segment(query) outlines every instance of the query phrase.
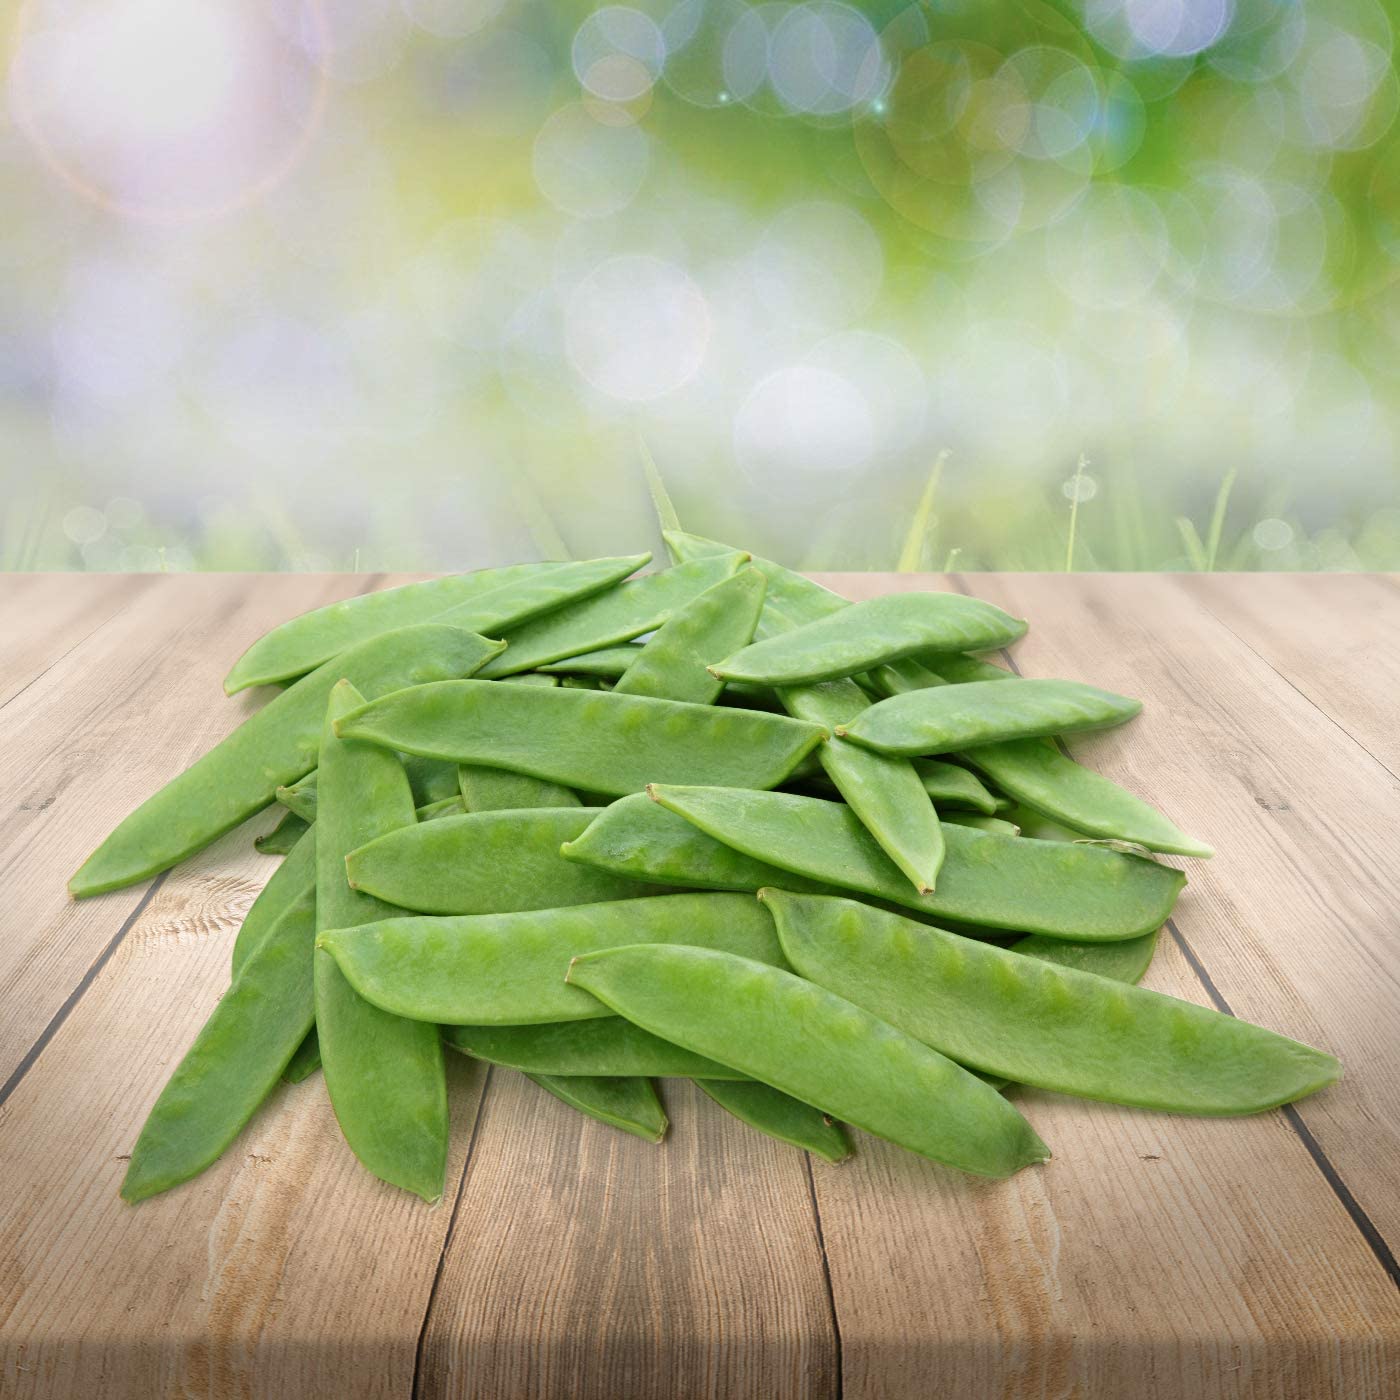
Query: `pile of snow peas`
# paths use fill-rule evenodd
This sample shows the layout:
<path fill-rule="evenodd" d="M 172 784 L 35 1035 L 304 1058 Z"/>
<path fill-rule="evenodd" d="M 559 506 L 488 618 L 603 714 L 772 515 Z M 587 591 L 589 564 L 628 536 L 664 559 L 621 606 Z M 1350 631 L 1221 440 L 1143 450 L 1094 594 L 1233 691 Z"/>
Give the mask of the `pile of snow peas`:
<path fill-rule="evenodd" d="M 1341 1074 L 1333 1057 L 1245 1021 L 1138 987 L 1186 877 L 1156 854 L 1203 858 L 1212 852 L 1143 800 L 1069 758 L 1058 736 L 1129 722 L 1139 702 L 1072 681 L 1026 679 L 980 658 L 1014 644 L 1027 623 L 961 593 L 911 592 L 853 604 L 779 565 L 689 533 L 665 531 L 672 567 L 640 574 L 650 555 L 494 568 L 351 598 L 277 626 L 236 661 L 224 688 L 281 687 L 252 717 L 124 820 L 71 880 L 76 897 L 147 880 L 279 802 L 286 815 L 257 845 L 284 858 L 246 914 L 233 948 L 231 984 L 153 1106 L 133 1150 L 121 1194 L 136 1202 L 190 1179 L 216 1160 L 282 1080 L 302 1081 L 319 1069 L 348 1146 L 371 1173 L 431 1201 L 443 1194 L 449 1130 L 444 1047 L 526 1076 L 585 1115 L 659 1142 L 669 1126 L 654 1081 L 682 1076 L 751 1127 L 835 1163 L 849 1155 L 851 1126 L 968 1173 L 1001 1178 L 1051 1155 L 1008 1091 L 1018 1084 L 1145 1109 L 1219 1115 L 1260 1112 L 1321 1089 Z"/>

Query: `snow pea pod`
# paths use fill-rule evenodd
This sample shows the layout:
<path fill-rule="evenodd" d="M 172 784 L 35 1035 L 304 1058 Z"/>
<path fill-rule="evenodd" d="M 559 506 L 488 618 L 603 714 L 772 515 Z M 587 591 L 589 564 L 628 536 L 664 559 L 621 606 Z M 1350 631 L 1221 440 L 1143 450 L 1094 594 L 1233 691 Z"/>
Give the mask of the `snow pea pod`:
<path fill-rule="evenodd" d="M 121 1196 L 132 1203 L 155 1195 L 197 1175 L 217 1159 L 271 1091 L 313 1022 L 312 957 L 315 918 L 314 893 L 309 890 L 285 909 L 250 951 L 242 968 L 159 1095 L 142 1128 L 121 1187 Z"/>
<path fill-rule="evenodd" d="M 773 912 L 788 959 L 803 975 L 969 1066 L 1038 1087 L 1103 1101 L 1191 1114 L 1227 1115 L 1257 1112 L 1309 1095 L 1337 1079 L 1341 1068 L 1332 1056 L 1217 1011 L 1142 988 L 991 947 L 849 900 L 801 896 L 773 890 L 760 896 Z"/>
<path fill-rule="evenodd" d="M 764 1134 L 820 1156 L 829 1162 L 839 1163 L 851 1155 L 850 1144 L 842 1127 L 823 1112 L 768 1085 L 752 1080 L 728 1081 L 711 1078 L 696 1079 L 697 1087 L 728 1112 Z"/>
<path fill-rule="evenodd" d="M 1012 943 L 1009 950 L 1021 955 L 1090 973 L 1116 981 L 1136 984 L 1144 976 L 1154 955 L 1159 936 L 1158 929 L 1137 938 L 1108 943 L 1084 943 L 1031 935 Z"/>
<path fill-rule="evenodd" d="M 550 662 L 629 640 L 662 625 L 676 608 L 683 605 L 707 588 L 733 574 L 748 558 L 738 551 L 634 578 L 600 595 L 578 601 L 507 632 L 508 651 L 482 670 L 485 677 L 499 678 L 534 669 Z"/>
<path fill-rule="evenodd" d="M 357 596 L 307 612 L 271 630 L 251 646 L 235 664 L 223 685 L 229 695 L 249 686 L 272 683 L 305 674 L 349 648 L 391 630 L 429 621 L 490 633 L 520 624 L 527 618 L 610 586 L 647 563 L 649 554 L 611 559 L 523 564 L 436 579 Z"/>
<path fill-rule="evenodd" d="M 273 830 L 255 838 L 254 847 L 261 853 L 271 855 L 286 855 L 309 828 L 310 823 L 296 813 L 290 810 L 286 812 Z"/>
<path fill-rule="evenodd" d="M 650 1080 L 643 1078 L 618 1079 L 602 1077 L 556 1076 L 528 1074 L 528 1078 L 563 1102 L 590 1117 L 649 1141 L 660 1142 L 665 1135 L 669 1122 Z"/>
<path fill-rule="evenodd" d="M 294 783 L 277 787 L 275 795 L 276 800 L 293 814 L 298 815 L 309 824 L 315 822 L 317 796 L 318 772 L 315 769 Z"/>
<path fill-rule="evenodd" d="M 1185 879 L 1181 872 L 1148 860 L 1097 847 L 1005 837 L 954 825 L 943 827 L 948 854 L 936 892 L 922 897 L 913 891 L 851 811 L 839 804 L 783 793 L 763 793 L 711 787 L 690 789 L 653 785 L 648 790 L 656 800 L 712 837 L 768 864 L 921 911 L 982 926 L 1089 941 L 1107 941 L 1135 937 L 1163 924 Z"/>
<path fill-rule="evenodd" d="M 741 1077 L 739 1072 L 661 1039 L 617 1016 L 602 1019 L 520 1026 L 444 1026 L 443 1035 L 448 1044 L 476 1058 L 529 1073 L 564 1076 L 716 1078 L 729 1080 Z"/>
<path fill-rule="evenodd" d="M 472 813 L 392 830 L 347 854 L 342 872 L 352 888 L 404 909 L 433 914 L 498 913 L 620 900 L 659 892 L 656 886 L 628 880 L 560 857 L 560 844 L 579 836 L 601 809 L 574 807 Z"/>
<path fill-rule="evenodd" d="M 69 889 L 76 896 L 91 895 L 138 882 L 187 858 L 268 804 L 280 786 L 290 784 L 314 768 L 327 699 L 337 680 L 347 678 L 368 696 L 377 696 L 409 683 L 469 675 L 505 645 L 453 627 L 427 623 L 378 636 L 341 655 L 283 691 L 197 761 L 125 818 L 71 879 Z"/>
<path fill-rule="evenodd" d="M 756 569 L 745 568 L 677 607 L 640 651 L 614 687 L 614 693 L 638 695 L 702 704 L 712 704 L 725 685 L 707 669 L 709 660 L 751 640 L 763 606 L 766 580 Z"/>
<path fill-rule="evenodd" d="M 975 813 L 955 813 L 949 813 L 946 819 L 948 823 L 984 831 L 1008 837 L 1015 837 L 1021 835 L 1021 828 L 1014 823 L 998 817 Z"/>
<path fill-rule="evenodd" d="M 433 1202 L 442 1194 L 448 1139 L 447 1093 L 441 1041 L 434 1027 L 387 1013 L 359 996 L 327 953 L 317 950 L 314 962 L 316 1031 L 327 1090 L 344 1137 L 360 1162 L 378 1177 Z M 442 822 L 417 825 L 413 793 L 405 769 L 395 754 L 334 736 L 333 721 L 363 701 L 350 682 L 341 681 L 330 694 L 321 745 L 317 832 L 317 931 L 372 923 L 395 912 L 393 908 L 347 884 L 345 857 L 350 850 L 401 830 L 433 832 Z"/>
<path fill-rule="evenodd" d="M 287 910 L 300 901 L 314 898 L 316 871 L 314 824 L 297 843 L 273 873 L 247 911 L 234 941 L 231 958 L 231 977 L 236 978 L 251 952 Z"/>
<path fill-rule="evenodd" d="M 638 642 L 629 642 L 543 664 L 539 669 L 540 673 L 552 675 L 592 675 L 601 679 L 618 680 L 639 655 L 643 644 Z"/>
<path fill-rule="evenodd" d="M 996 815 L 999 803 L 996 797 L 975 774 L 956 764 L 936 759 L 914 759 L 912 765 L 928 795 L 938 804 L 974 810 L 985 815 Z"/>
<path fill-rule="evenodd" d="M 313 1026 L 296 1051 L 283 1072 L 282 1078 L 289 1084 L 296 1084 L 302 1082 L 321 1067 L 320 1046 L 316 1030 Z"/>
<path fill-rule="evenodd" d="M 462 764 L 458 770 L 462 799 L 467 812 L 483 813 L 501 810 L 545 807 L 564 808 L 577 808 L 581 806 L 580 798 L 570 789 L 541 779 L 502 770 Z"/>
<path fill-rule="evenodd" d="M 773 685 L 802 684 L 857 674 L 879 665 L 921 652 L 953 652 L 994 649 L 1011 644 L 1025 633 L 1027 624 L 989 603 L 957 593 L 909 592 L 886 595 L 851 604 L 828 617 L 752 644 L 712 666 L 714 673 L 726 679 Z"/>
<path fill-rule="evenodd" d="M 771 787 L 782 781 L 827 734 L 821 727 L 776 715 L 612 693 L 505 686 L 479 680 L 413 686 L 377 700 L 337 721 L 338 735 L 463 763 L 500 767 L 592 792 L 619 794 L 641 790 L 648 781 L 689 781 Z"/>
<path fill-rule="evenodd" d="M 412 916 L 321 934 L 317 945 L 330 951 L 359 993 L 389 1011 L 438 1024 L 528 1024 L 586 1019 L 610 1014 L 599 1003 L 562 981 L 570 957 L 583 952 L 635 942 L 688 943 L 721 948 L 771 963 L 781 960 L 771 920 L 751 897 L 715 894 L 675 894 L 641 899 L 506 914 L 445 917 Z"/>
<path fill-rule="evenodd" d="M 1141 712 L 1141 702 L 1076 682 L 1057 680 L 1021 680 L 1017 685 L 983 682 L 920 689 L 882 700 L 836 732 L 854 742 L 881 752 L 906 755 L 947 753 L 986 743 L 1100 729 L 1123 723 Z"/>
<path fill-rule="evenodd" d="M 568 982 L 653 1033 L 728 1064 L 803 1102 L 932 1159 L 984 1176 L 1003 1177 L 1050 1155 L 1030 1126 L 1000 1094 L 951 1060 L 843 998 L 779 968 L 714 950 L 683 946 L 641 945 L 609 949 L 576 957 L 568 969 Z"/>

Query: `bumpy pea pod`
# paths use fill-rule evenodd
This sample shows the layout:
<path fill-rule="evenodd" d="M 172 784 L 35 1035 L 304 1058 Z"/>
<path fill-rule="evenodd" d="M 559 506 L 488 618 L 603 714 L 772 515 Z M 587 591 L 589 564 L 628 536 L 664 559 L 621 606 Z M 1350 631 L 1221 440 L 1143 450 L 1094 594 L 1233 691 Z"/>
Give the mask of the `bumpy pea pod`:
<path fill-rule="evenodd" d="M 434 1027 L 386 1013 L 357 995 L 328 953 L 315 954 L 316 1023 L 327 1090 L 344 1136 L 360 1161 L 377 1176 L 432 1201 L 442 1194 L 448 1138 L 447 1094 L 441 1042 Z M 348 681 L 339 683 L 330 696 L 322 741 L 317 850 L 317 931 L 371 923 L 395 912 L 392 907 L 349 886 L 345 858 L 350 849 L 399 831 L 435 831 L 442 822 L 418 825 L 408 775 L 395 755 L 334 736 L 333 721 L 363 701 Z"/>
<path fill-rule="evenodd" d="M 948 855 L 936 892 L 923 897 L 914 893 L 856 817 L 840 804 L 784 793 L 764 793 L 715 788 L 671 788 L 655 785 L 648 789 L 657 801 L 716 839 L 753 858 L 812 879 L 913 908 L 925 914 L 978 925 L 1087 941 L 1108 941 L 1136 937 L 1163 924 L 1185 879 L 1181 872 L 1148 860 L 1097 847 L 1001 836 L 948 824 L 943 829 Z M 791 880 L 780 880 L 780 887 L 793 888 Z"/>
<path fill-rule="evenodd" d="M 300 901 L 314 898 L 316 870 L 315 829 L 313 824 L 272 874 L 247 911 L 234 942 L 231 959 L 231 977 L 236 979 L 250 954 L 287 910 Z"/>
<path fill-rule="evenodd" d="M 670 1123 L 649 1079 L 538 1075 L 531 1073 L 528 1078 L 563 1102 L 588 1116 L 648 1141 L 661 1142 Z"/>
<path fill-rule="evenodd" d="M 849 1141 L 841 1125 L 821 1111 L 766 1084 L 751 1080 L 744 1081 L 720 1080 L 711 1077 L 696 1079 L 698 1087 L 725 1110 L 762 1133 L 817 1155 L 832 1163 L 840 1163 L 852 1154 Z"/>
<path fill-rule="evenodd" d="M 684 943 L 724 949 L 759 961 L 781 962 L 772 921 L 752 897 L 718 894 L 679 894 L 591 905 L 494 915 L 393 918 L 365 926 L 322 933 L 317 945 L 330 951 L 359 993 L 388 1011 L 441 1025 L 480 1024 L 520 1025 L 590 1019 L 609 1014 L 606 1008 L 562 979 L 570 958 L 583 952 L 635 942 Z"/>
<path fill-rule="evenodd" d="M 343 868 L 352 888 L 403 909 L 432 914 L 498 913 L 603 902 L 659 893 L 657 886 L 615 876 L 560 857 L 560 844 L 578 837 L 601 809 L 574 807 L 473 813 L 391 830 L 349 853 Z"/>
<path fill-rule="evenodd" d="M 341 655 L 280 693 L 227 737 L 123 820 L 73 877 L 68 888 L 76 896 L 95 894 L 144 880 L 190 856 L 268 804 L 280 786 L 290 784 L 314 768 L 327 699 L 338 679 L 346 678 L 367 696 L 378 696 L 404 685 L 469 675 L 505 646 L 457 628 L 428 624 L 378 636 Z"/>
<path fill-rule="evenodd" d="M 389 631 L 433 620 L 472 631 L 495 633 L 548 610 L 606 588 L 646 564 L 649 554 L 622 558 L 522 564 L 422 582 L 353 597 L 301 615 L 269 631 L 243 654 L 224 682 L 228 695 L 250 686 L 277 682 L 306 674 L 342 652 Z"/>
<path fill-rule="evenodd" d="M 310 823 L 296 813 L 288 810 L 273 830 L 255 838 L 254 846 L 261 854 L 276 855 L 287 855 L 300 838 L 309 829 Z"/>
<path fill-rule="evenodd" d="M 715 583 L 730 576 L 748 560 L 741 552 L 731 552 L 633 579 L 600 595 L 571 604 L 507 632 L 508 651 L 481 672 L 486 678 L 499 678 L 535 669 L 544 664 L 630 640 L 663 625 L 672 612 Z"/>
<path fill-rule="evenodd" d="M 286 908 L 250 950 L 245 962 L 152 1107 L 135 1145 L 120 1192 L 131 1203 L 155 1195 L 197 1175 L 218 1158 L 270 1092 L 310 1028 L 314 1017 L 312 958 L 315 916 L 314 893 L 309 891 Z"/>
<path fill-rule="evenodd" d="M 981 1175 L 1001 1178 L 1050 1155 L 1030 1126 L 1000 1094 L 954 1062 L 839 996 L 778 968 L 714 950 L 683 946 L 635 945 L 575 957 L 567 972 L 570 985 L 589 992 L 612 1010 L 657 1035 L 732 1066 L 798 1100 L 930 1158 Z"/>
<path fill-rule="evenodd" d="M 725 685 L 707 669 L 708 662 L 732 648 L 743 646 L 754 634 L 763 605 L 766 582 L 761 572 L 747 567 L 676 608 L 641 650 L 614 687 L 615 693 L 641 695 L 700 704 L 713 704 Z"/>
<path fill-rule="evenodd" d="M 401 751 L 502 768 L 592 792 L 619 794 L 641 790 L 650 780 L 689 781 L 771 787 L 782 781 L 827 735 L 821 727 L 781 716 L 612 693 L 510 686 L 479 680 L 414 686 L 368 704 L 337 721 L 336 733 Z"/>
<path fill-rule="evenodd" d="M 566 675 L 590 675 L 607 680 L 617 681 L 637 658 L 643 644 L 636 641 L 568 657 L 556 662 L 545 663 L 539 669 L 539 673 L 557 676 Z"/>
<path fill-rule="evenodd" d="M 1337 1080 L 1341 1068 L 1332 1056 L 1216 1011 L 1151 991 L 979 943 L 853 901 L 766 891 L 761 897 L 773 912 L 787 957 L 803 975 L 970 1067 L 1045 1089 L 1134 1106 L 1212 1116 L 1251 1113 L 1288 1103 Z"/>
<path fill-rule="evenodd" d="M 504 770 L 472 765 L 458 765 L 458 780 L 465 810 L 472 813 L 544 807 L 577 807 L 582 805 L 579 797 L 569 788 L 537 778 Z M 557 676 L 532 672 L 512 677 L 505 683 L 554 687 L 560 682 Z"/>

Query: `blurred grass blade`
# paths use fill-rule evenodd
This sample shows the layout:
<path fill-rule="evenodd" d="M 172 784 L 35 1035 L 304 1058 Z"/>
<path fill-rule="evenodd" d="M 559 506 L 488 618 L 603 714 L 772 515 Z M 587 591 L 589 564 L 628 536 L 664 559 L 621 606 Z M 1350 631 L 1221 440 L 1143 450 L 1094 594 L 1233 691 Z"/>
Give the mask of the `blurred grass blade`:
<path fill-rule="evenodd" d="M 1224 522 L 1230 496 L 1237 472 L 1232 466 L 1225 474 L 1220 485 L 1212 514 L 1205 551 L 1206 559 L 1205 568 L 1209 571 L 1215 571 Z"/>
<path fill-rule="evenodd" d="M 1196 527 L 1190 519 L 1180 515 L 1175 521 L 1189 560 L 1193 569 L 1201 572 L 1207 568 L 1207 554 Z"/>
<path fill-rule="evenodd" d="M 664 531 L 680 531 L 682 527 L 679 518 L 664 482 L 644 439 L 639 434 L 638 445 L 644 474 L 660 528 Z"/>
<path fill-rule="evenodd" d="M 948 449 L 943 449 L 938 455 L 930 473 L 905 537 L 896 568 L 899 573 L 917 572 L 924 558 L 932 513 L 942 472 L 949 455 Z"/>
<path fill-rule="evenodd" d="M 1081 451 L 1074 476 L 1066 551 L 1065 572 L 1072 572 L 1077 530 L 1077 519 L 1080 501 L 1082 479 L 1087 462 L 1086 457 Z"/>

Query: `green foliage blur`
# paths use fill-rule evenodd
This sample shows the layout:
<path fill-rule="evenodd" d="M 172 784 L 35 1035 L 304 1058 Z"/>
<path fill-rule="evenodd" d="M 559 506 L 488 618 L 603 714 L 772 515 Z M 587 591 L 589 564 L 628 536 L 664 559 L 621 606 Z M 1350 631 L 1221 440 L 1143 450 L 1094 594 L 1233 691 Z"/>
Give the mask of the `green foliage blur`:
<path fill-rule="evenodd" d="M 533 557 L 617 553 L 656 542 L 646 472 L 659 472 L 686 527 L 812 569 L 1400 569 L 1400 95 L 1392 15 L 1379 0 L 870 0 L 644 0 L 600 6 L 565 0 L 32 0 L 13 15 L 0 135 L 0 568 L 449 570 Z"/>

